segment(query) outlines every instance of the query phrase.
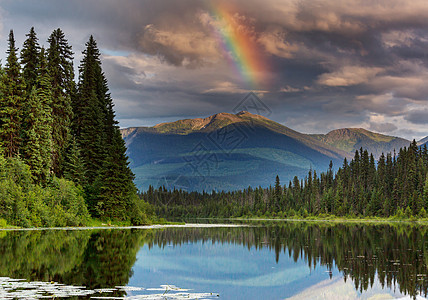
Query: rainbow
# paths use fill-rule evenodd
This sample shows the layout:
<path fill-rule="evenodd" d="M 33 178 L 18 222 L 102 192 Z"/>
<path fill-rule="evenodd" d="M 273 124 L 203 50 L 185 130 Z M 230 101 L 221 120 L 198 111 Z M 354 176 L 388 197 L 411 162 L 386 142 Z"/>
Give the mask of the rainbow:
<path fill-rule="evenodd" d="M 218 42 L 222 49 L 224 54 L 232 68 L 239 74 L 243 82 L 249 84 L 251 89 L 260 89 L 265 80 L 264 75 L 267 70 L 267 64 L 260 48 L 253 33 L 249 31 L 247 26 L 234 15 L 235 11 L 229 4 L 213 1 L 211 12 L 211 16 L 215 21 L 215 25 L 212 26 L 214 34 Z"/>

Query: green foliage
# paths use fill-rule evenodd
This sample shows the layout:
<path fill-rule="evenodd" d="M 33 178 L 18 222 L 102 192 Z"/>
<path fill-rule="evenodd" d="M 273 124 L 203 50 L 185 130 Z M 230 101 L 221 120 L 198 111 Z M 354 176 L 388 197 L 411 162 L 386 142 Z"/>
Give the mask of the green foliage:
<path fill-rule="evenodd" d="M 32 175 L 28 166 L 20 160 L 16 158 L 10 158 L 6 160 L 5 170 L 8 176 L 0 180 L 0 217 L 6 220 L 9 224 L 24 227 L 55 226 L 75 226 L 84 225 L 88 222 L 89 216 L 83 196 L 83 191 L 72 182 L 54 177 L 48 187 L 43 188 L 40 186 L 32 183 Z"/>
<path fill-rule="evenodd" d="M 100 54 L 92 35 L 88 43 L 80 68 L 78 92 L 74 82 L 73 53 L 61 29 L 55 29 L 48 39 L 49 47 L 45 56 L 44 48 L 40 48 L 34 28 L 31 28 L 21 52 L 22 72 L 18 60 L 13 31 L 10 32 L 7 62 L 5 67 L 0 69 L 0 217 L 12 225 L 24 227 L 39 226 L 80 226 L 88 223 L 90 215 L 110 220 L 129 222 L 136 224 L 146 224 L 150 222 L 146 211 L 151 207 L 139 199 L 133 182 L 134 176 L 129 168 L 125 145 L 115 119 L 112 100 L 108 91 L 108 84 L 101 68 Z"/>
<path fill-rule="evenodd" d="M 424 207 L 428 208 L 428 175 L 426 175 L 426 178 L 424 186 L 423 197 L 423 203 Z"/>
<path fill-rule="evenodd" d="M 106 109 L 104 90 L 101 89 L 102 72 L 99 58 L 100 54 L 92 35 L 83 53 L 84 56 L 79 67 L 79 81 L 77 95 L 73 102 L 73 111 L 74 115 L 73 124 L 74 131 L 79 147 L 81 156 L 86 169 L 85 178 L 88 184 L 92 184 L 96 179 L 106 157 L 107 151 L 107 139 L 104 121 L 106 117 L 105 111 Z"/>
<path fill-rule="evenodd" d="M 147 217 L 137 204 L 136 189 L 133 182 L 134 176 L 128 166 L 128 158 L 125 153 L 126 148 L 115 119 L 112 100 L 108 91 L 107 82 L 101 68 L 100 53 L 93 37 L 91 36 L 83 53 L 83 58 L 79 68 L 79 77 L 78 92 L 73 103 L 74 114 L 73 127 L 82 164 L 75 160 L 72 163 L 75 174 L 81 165 L 85 166 L 83 172 L 84 176 L 88 207 L 92 215 L 107 220 L 131 220 L 133 224 L 148 224 Z"/>
<path fill-rule="evenodd" d="M 7 61 L 1 80 L 1 89 L 2 89 L 0 101 L 0 141 L 7 157 L 14 157 L 18 155 L 21 141 L 22 105 L 23 95 L 25 85 L 21 73 L 20 66 L 18 62 L 17 52 L 18 50 L 15 46 L 15 41 L 13 32 L 11 29 L 8 40 L 9 46 L 7 52 Z"/>
<path fill-rule="evenodd" d="M 7 232 L 4 237 L 0 236 L 0 268 L 2 272 L 13 278 L 25 278 L 31 281 L 39 281 L 50 282 L 54 280 L 58 282 L 66 282 L 78 286 L 85 286 L 89 289 L 94 289 L 105 287 L 126 286 L 132 273 L 132 267 L 135 263 L 138 250 L 154 234 L 150 231 L 112 230 L 76 230 L 72 231 L 56 230 L 48 230 L 46 231 L 21 231 Z M 127 294 L 123 291 L 113 291 L 105 296 L 122 298 Z M 83 298 L 78 296 L 68 297 L 74 299 Z"/>
<path fill-rule="evenodd" d="M 83 189 L 79 186 L 77 186 L 72 182 L 62 178 L 56 178 L 55 176 L 49 186 L 50 194 L 50 208 L 59 212 L 62 216 L 54 226 L 77 226 L 84 225 L 88 222 L 89 214 L 85 202 Z"/>
<path fill-rule="evenodd" d="M 80 150 L 78 146 L 75 138 L 73 137 L 66 151 L 66 155 L 64 163 L 64 176 L 65 178 L 74 182 L 77 184 L 83 185 L 85 181 L 85 167 L 82 158 L 80 154 Z"/>
<path fill-rule="evenodd" d="M 404 213 L 405 217 L 408 218 L 412 217 L 412 212 L 409 206 L 407 206 Z"/>
<path fill-rule="evenodd" d="M 355 215 L 362 217 L 392 217 L 396 219 L 414 219 L 418 216 L 422 218 L 428 208 L 427 196 L 428 192 L 428 180 L 426 175 L 428 168 L 428 154 L 413 142 L 409 148 L 400 149 L 398 157 L 387 153 L 387 157 L 382 154 L 376 167 L 373 156 L 366 150 L 361 149 L 355 153 L 354 159 L 349 163 L 345 160 L 342 167 L 333 175 L 332 164 L 327 172 L 321 173 L 319 177 L 315 172 L 309 171 L 308 176 L 301 180 L 296 176 L 286 187 L 282 188 L 277 176 L 274 187 L 264 188 L 249 188 L 241 191 L 202 193 L 177 190 L 168 190 L 164 188 L 154 189 L 150 187 L 148 191 L 141 194 L 142 198 L 155 206 L 157 214 L 163 217 L 228 217 L 249 215 L 258 216 L 278 216 L 278 212 L 287 211 L 287 217 L 295 216 L 344 216 L 348 217 Z"/>
<path fill-rule="evenodd" d="M 27 99 L 27 112 L 25 120 L 26 127 L 25 134 L 25 139 L 22 148 L 22 155 L 28 165 L 29 165 L 34 177 L 35 182 L 44 182 L 48 176 L 50 170 L 51 162 L 52 141 L 51 136 L 50 98 L 45 98 L 42 96 L 43 90 L 33 87 Z"/>
<path fill-rule="evenodd" d="M 38 76 L 38 70 L 40 63 L 40 48 L 37 36 L 35 32 L 34 27 L 32 27 L 27 35 L 26 34 L 27 38 L 24 43 L 22 48 L 21 53 L 20 59 L 22 67 L 22 76 L 26 83 L 27 93 L 30 93 L 33 87 L 36 85 L 36 81 Z"/>
<path fill-rule="evenodd" d="M 423 206 L 419 213 L 419 217 L 422 218 L 427 218 L 427 213 L 424 207 Z"/>
<path fill-rule="evenodd" d="M 52 107 L 52 140 L 53 144 L 52 167 L 54 174 L 61 176 L 63 172 L 63 166 L 64 154 L 71 136 L 71 123 L 73 114 L 71 103 L 75 87 L 74 80 L 73 57 L 72 47 L 68 43 L 62 30 L 58 29 L 54 30 L 48 39 L 49 46 L 47 50 L 47 68 L 51 81 Z"/>

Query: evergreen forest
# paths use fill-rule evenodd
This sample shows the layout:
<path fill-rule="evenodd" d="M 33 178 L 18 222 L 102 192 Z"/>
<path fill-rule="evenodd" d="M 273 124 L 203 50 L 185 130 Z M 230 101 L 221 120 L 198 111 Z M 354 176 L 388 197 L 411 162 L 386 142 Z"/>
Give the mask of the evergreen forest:
<path fill-rule="evenodd" d="M 426 218 L 428 206 L 428 154 L 427 147 L 418 147 L 414 140 L 408 147 L 401 148 L 398 153 L 392 153 L 382 154 L 377 162 L 367 150 L 360 149 L 356 151 L 354 157 L 350 162 L 345 158 L 341 167 L 334 171 L 332 163 L 327 171 L 319 174 L 314 170 L 310 170 L 307 176 L 303 179 L 296 178 L 283 186 L 276 175 L 275 185 L 267 188 L 260 187 L 256 188 L 249 187 L 241 191 L 225 192 L 192 192 L 180 190 L 167 190 L 164 186 L 157 189 L 149 187 L 148 191 L 140 194 L 141 198 L 155 206 L 157 215 L 168 218 L 197 217 L 209 218 L 214 217 L 262 217 L 297 218 L 319 217 L 323 218 L 333 216 L 350 218 L 365 217 L 377 217 L 401 219 Z"/>
<path fill-rule="evenodd" d="M 132 224 L 146 224 L 150 222 L 150 207 L 138 198 L 137 190 L 133 182 L 134 176 L 129 167 L 126 149 L 116 120 L 112 99 L 110 95 L 107 80 L 102 70 L 99 48 L 92 35 L 86 44 L 78 70 L 77 83 L 73 64 L 74 54 L 62 30 L 58 28 L 52 32 L 47 41 L 47 48 L 41 47 L 35 29 L 31 28 L 20 51 L 16 45 L 13 29 L 9 33 L 7 56 L 0 69 L 0 217 L 1 225 L 7 224 L 21 227 L 44 226 L 76 226 L 89 224 L 94 217 L 107 222 L 111 220 Z"/>

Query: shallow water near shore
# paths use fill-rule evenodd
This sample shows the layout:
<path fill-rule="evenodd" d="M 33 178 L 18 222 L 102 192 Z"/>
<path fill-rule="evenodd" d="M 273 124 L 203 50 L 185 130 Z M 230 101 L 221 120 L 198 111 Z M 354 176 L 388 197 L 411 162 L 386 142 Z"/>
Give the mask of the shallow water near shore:
<path fill-rule="evenodd" d="M 428 228 L 410 224 L 337 224 L 277 221 L 273 222 L 251 222 L 238 226 L 232 224 L 160 226 L 145 228 L 117 228 L 113 229 L 0 231 L 0 299 L 35 299 L 59 297 L 76 299 L 291 299 L 425 299 L 428 286 L 427 270 L 428 256 Z"/>

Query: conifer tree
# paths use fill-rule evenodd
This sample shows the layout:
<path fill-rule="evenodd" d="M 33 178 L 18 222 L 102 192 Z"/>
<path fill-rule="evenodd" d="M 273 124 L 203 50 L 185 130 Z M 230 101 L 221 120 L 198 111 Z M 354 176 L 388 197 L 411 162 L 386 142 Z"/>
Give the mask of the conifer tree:
<path fill-rule="evenodd" d="M 3 120 L 2 116 L 3 106 L 6 102 L 3 100 L 5 95 L 5 80 L 4 75 L 5 77 L 5 71 L 0 61 L 0 151 L 1 149 L 0 157 L 2 157 L 3 153 L 2 144 L 1 135 Z"/>
<path fill-rule="evenodd" d="M 77 97 L 73 103 L 74 114 L 73 127 L 85 170 L 87 201 L 89 209 L 93 215 L 108 219 L 126 220 L 131 218 L 133 223 L 145 223 L 143 210 L 139 208 L 136 196 L 136 189 L 133 182 L 134 176 L 128 166 L 128 159 L 125 153 L 126 148 L 118 127 L 113 108 L 113 103 L 108 90 L 107 81 L 102 71 L 99 51 L 93 37 L 91 36 L 83 53 L 84 57 L 79 67 L 79 80 Z"/>
<path fill-rule="evenodd" d="M 26 34 L 27 38 L 24 43 L 22 48 L 21 53 L 20 59 L 22 67 L 22 75 L 24 80 L 26 84 L 26 89 L 28 94 L 30 93 L 33 87 L 36 83 L 38 75 L 38 69 L 40 62 L 40 48 L 37 37 L 33 26 L 27 36 Z"/>
<path fill-rule="evenodd" d="M 25 131 L 25 144 L 23 144 L 21 152 L 25 162 L 29 166 L 35 181 L 41 179 L 43 171 L 43 165 L 41 159 L 42 158 L 41 151 L 41 138 L 40 134 L 38 130 L 41 123 L 38 118 L 40 117 L 42 109 L 39 100 L 37 96 L 36 88 L 34 86 L 28 96 L 27 103 L 27 112 L 25 120 L 27 127 Z"/>
<path fill-rule="evenodd" d="M 36 182 L 44 182 L 49 174 L 52 162 L 52 98 L 50 77 L 47 70 L 47 62 L 44 53 L 44 48 L 39 55 L 39 63 L 37 67 L 37 75 L 36 80 L 32 89 L 28 96 L 25 122 L 26 126 L 25 130 L 26 141 L 23 147 L 23 157 L 30 168 Z"/>
<path fill-rule="evenodd" d="M 428 211 L 428 176 L 427 174 L 424 186 L 423 197 L 423 204 L 426 210 L 427 209 Z"/>
<path fill-rule="evenodd" d="M 64 158 L 64 154 L 71 136 L 71 128 L 72 114 L 71 99 L 75 89 L 74 84 L 73 55 L 72 48 L 68 43 L 62 30 L 58 28 L 50 36 L 48 40 L 49 46 L 47 52 L 48 70 L 51 78 L 52 92 L 52 116 L 53 120 L 52 127 L 53 151 L 52 160 L 52 169 L 55 174 L 61 176 L 63 172 L 62 166 Z"/>
<path fill-rule="evenodd" d="M 82 158 L 80 154 L 80 149 L 78 148 L 78 144 L 75 137 L 73 136 L 66 151 L 66 157 L 64 161 L 64 178 L 73 181 L 73 182 L 82 186 L 84 185 L 86 176 L 85 175 L 85 167 Z"/>
<path fill-rule="evenodd" d="M 97 205 L 98 212 L 100 216 L 109 219 L 114 219 L 125 220 L 130 218 L 127 214 L 132 213 L 133 223 L 141 223 L 140 219 L 142 214 L 137 205 L 136 193 L 136 189 L 133 182 L 134 176 L 128 166 L 128 159 L 125 153 L 126 149 L 125 145 L 118 128 L 116 128 L 106 159 L 103 165 L 102 171 L 99 175 L 98 180 L 100 183 L 100 196 Z"/>
<path fill-rule="evenodd" d="M 105 159 L 107 142 L 105 126 L 106 114 L 106 105 L 104 99 L 104 91 L 100 89 L 103 78 L 101 70 L 101 63 L 99 59 L 100 54 L 95 41 L 92 36 L 86 44 L 86 48 L 83 53 L 84 56 L 79 67 L 79 79 L 77 96 L 73 104 L 74 115 L 73 124 L 74 133 L 79 144 L 80 151 L 86 171 L 86 180 L 88 184 L 92 184 L 96 179 Z"/>
<path fill-rule="evenodd" d="M 81 224 L 87 217 L 87 207 L 84 203 L 85 199 L 92 215 L 110 219 L 129 220 L 134 224 L 144 224 L 148 221 L 145 214 L 147 208 L 146 204 L 138 199 L 137 190 L 133 182 L 134 176 L 129 167 L 125 145 L 118 127 L 107 82 L 101 67 L 100 54 L 95 41 L 91 35 L 80 68 L 79 86 L 78 95 L 74 81 L 72 51 L 60 29 L 55 30 L 48 39 L 49 45 L 46 56 L 44 49 L 40 47 L 33 27 L 24 43 L 19 62 L 13 32 L 10 31 L 6 65 L 0 68 L 0 180 L 9 179 L 0 183 L 19 191 L 19 197 L 6 192 L 7 210 L 13 209 L 13 214 L 5 213 L 7 221 L 19 226 Z M 82 189 L 74 184 L 85 187 L 86 199 L 82 197 Z M 49 211 L 53 216 L 51 220 L 45 213 Z M 77 114 L 73 119 L 73 108 Z M 177 191 L 176 198 L 181 197 Z"/>
<path fill-rule="evenodd" d="M 274 204 L 273 208 L 278 209 L 280 208 L 279 205 L 282 195 L 282 188 L 280 182 L 279 176 L 277 175 L 275 180 L 274 195 Z"/>
<path fill-rule="evenodd" d="M 21 52 L 20 60 L 22 67 L 22 77 L 26 85 L 26 89 L 22 101 L 22 113 L 23 117 L 21 127 L 21 133 L 22 140 L 21 151 L 24 159 L 29 163 L 30 155 L 34 158 L 40 154 L 38 153 L 31 153 L 30 147 L 39 147 L 37 142 L 35 140 L 39 141 L 34 132 L 35 118 L 39 116 L 34 114 L 35 104 L 37 104 L 35 87 L 38 77 L 38 73 L 40 50 L 37 37 L 33 27 L 32 27 L 23 45 Z M 32 168 L 36 162 L 33 158 L 30 167 Z"/>
<path fill-rule="evenodd" d="M 0 122 L 1 126 L 0 131 L 0 139 L 5 152 L 5 156 L 10 157 L 18 156 L 21 140 L 22 104 L 23 91 L 26 88 L 22 78 L 20 66 L 18 62 L 17 52 L 18 50 L 15 46 L 15 41 L 13 31 L 11 29 L 8 41 L 9 46 L 7 52 L 7 61 L 2 79 L 3 92 L 0 101 Z"/>
<path fill-rule="evenodd" d="M 48 174 L 52 168 L 53 160 L 53 138 L 52 134 L 53 120 L 53 111 L 52 106 L 53 100 L 51 80 L 51 77 L 48 70 L 48 66 L 44 48 L 42 48 L 40 54 L 38 70 L 38 75 L 36 83 L 38 101 L 40 102 L 42 109 L 40 116 L 40 125 L 39 129 L 41 141 L 41 158 L 43 165 L 43 180 Z"/>

